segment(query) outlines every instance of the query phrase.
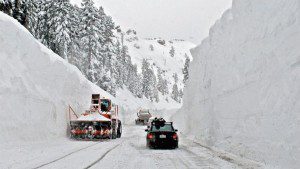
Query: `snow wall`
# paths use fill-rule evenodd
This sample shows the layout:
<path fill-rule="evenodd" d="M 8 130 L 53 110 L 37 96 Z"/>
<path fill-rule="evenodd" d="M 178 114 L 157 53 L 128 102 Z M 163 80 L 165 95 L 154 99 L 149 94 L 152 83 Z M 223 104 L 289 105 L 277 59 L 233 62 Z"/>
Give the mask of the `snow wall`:
<path fill-rule="evenodd" d="M 24 28 L 14 19 L 0 12 L 0 120 L 1 118 L 0 127 L 1 133 L 0 144 L 22 141 L 22 142 L 31 141 L 35 141 L 67 136 L 66 131 L 68 120 L 68 105 L 71 105 L 79 114 L 89 107 L 91 93 L 100 93 L 107 97 L 112 97 L 87 80 L 76 67 L 72 66 L 41 44 Z"/>
<path fill-rule="evenodd" d="M 190 78 L 185 91 L 183 107 L 174 118 L 182 131 L 186 134 L 196 139 L 203 144 L 233 153 L 240 156 L 264 163 L 273 167 L 295 169 L 300 167 L 300 62 L 300 0 L 295 0 L 233 0 L 232 8 L 226 11 L 210 30 L 209 37 L 204 40 L 201 45 L 192 50 L 194 59 L 190 68 Z"/>

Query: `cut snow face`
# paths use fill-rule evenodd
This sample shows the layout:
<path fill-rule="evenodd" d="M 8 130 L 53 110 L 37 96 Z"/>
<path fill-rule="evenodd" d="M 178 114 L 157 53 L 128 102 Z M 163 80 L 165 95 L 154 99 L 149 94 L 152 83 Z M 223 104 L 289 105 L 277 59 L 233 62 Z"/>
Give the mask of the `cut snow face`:
<path fill-rule="evenodd" d="M 67 117 L 67 109 L 69 104 L 74 108 L 76 112 L 80 113 L 89 107 L 90 97 L 92 93 L 101 93 L 103 96 L 114 99 L 108 94 L 87 80 L 76 67 L 72 66 L 34 39 L 30 33 L 14 19 L 0 12 L 0 44 L 1 48 L 0 53 L 0 103 L 1 107 L 0 112 L 0 119 L 2 119 L 0 126 L 1 134 L 0 141 L 1 145 L 8 142 L 29 141 L 35 141 L 61 137 L 66 137 L 66 132 L 68 120 Z"/>
<path fill-rule="evenodd" d="M 185 129 L 185 133 L 195 137 L 207 145 L 228 151 L 235 154 L 282 168 L 300 168 L 300 135 L 300 87 L 300 71 L 299 67 L 300 41 L 300 5 L 298 0 L 280 0 L 266 1 L 254 0 L 248 1 L 234 0 L 232 9 L 225 12 L 221 19 L 210 29 L 210 36 L 206 39 L 192 52 L 194 59 L 190 68 L 190 78 L 184 96 L 184 104 L 179 114 L 174 117 L 181 126 L 179 127 Z"/>

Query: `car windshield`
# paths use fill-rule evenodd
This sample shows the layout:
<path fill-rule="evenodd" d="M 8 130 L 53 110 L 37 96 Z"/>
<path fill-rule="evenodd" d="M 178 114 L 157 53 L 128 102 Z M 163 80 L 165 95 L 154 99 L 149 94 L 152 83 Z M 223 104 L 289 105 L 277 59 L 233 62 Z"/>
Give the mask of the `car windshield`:
<path fill-rule="evenodd" d="M 153 125 L 151 128 L 151 131 L 155 131 L 153 132 L 160 131 L 173 131 L 173 126 L 170 124 L 166 124 L 161 126 L 157 125 Z"/>
<path fill-rule="evenodd" d="M 110 104 L 109 106 L 110 103 L 110 100 L 104 99 L 102 99 L 101 102 L 101 111 L 110 111 L 109 108 Z"/>
<path fill-rule="evenodd" d="M 147 110 L 143 111 L 140 111 L 140 114 L 149 114 L 149 111 Z"/>

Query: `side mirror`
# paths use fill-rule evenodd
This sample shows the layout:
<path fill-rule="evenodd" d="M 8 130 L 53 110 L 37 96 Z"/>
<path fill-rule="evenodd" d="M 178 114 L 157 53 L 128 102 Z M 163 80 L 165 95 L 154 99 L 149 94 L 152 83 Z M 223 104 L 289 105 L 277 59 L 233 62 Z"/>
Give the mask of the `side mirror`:
<path fill-rule="evenodd" d="M 178 132 L 178 129 L 175 129 L 175 132 Z"/>
<path fill-rule="evenodd" d="M 145 132 L 148 132 L 150 130 L 146 129 L 145 128 Z"/>

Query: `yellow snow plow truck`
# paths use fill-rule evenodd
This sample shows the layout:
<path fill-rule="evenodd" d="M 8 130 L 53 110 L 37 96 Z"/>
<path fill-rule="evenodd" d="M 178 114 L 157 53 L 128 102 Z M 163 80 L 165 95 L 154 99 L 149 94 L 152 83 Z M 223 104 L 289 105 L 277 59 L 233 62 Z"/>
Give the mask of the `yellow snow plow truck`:
<path fill-rule="evenodd" d="M 122 133 L 122 124 L 119 118 L 119 111 L 118 105 L 116 105 L 109 99 L 100 97 L 100 94 L 92 94 L 91 103 L 90 109 L 85 111 L 84 113 L 79 116 L 75 113 L 73 109 L 69 106 L 70 130 L 70 137 L 73 139 L 83 139 L 87 140 L 94 139 L 113 139 L 120 138 Z"/>

